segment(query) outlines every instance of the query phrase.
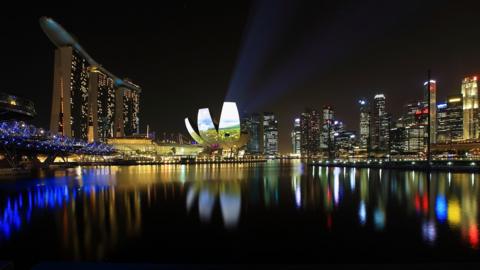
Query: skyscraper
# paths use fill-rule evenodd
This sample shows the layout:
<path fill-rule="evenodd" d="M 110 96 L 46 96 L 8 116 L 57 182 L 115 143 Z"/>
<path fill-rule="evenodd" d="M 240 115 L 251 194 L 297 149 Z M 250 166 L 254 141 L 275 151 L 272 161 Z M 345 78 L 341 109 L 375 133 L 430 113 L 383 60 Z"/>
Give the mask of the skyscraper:
<path fill-rule="evenodd" d="M 359 145 L 360 149 L 364 151 L 368 150 L 369 146 L 370 126 L 370 105 L 369 105 L 367 100 L 362 98 L 359 102 L 360 106 L 360 118 L 359 125 L 360 123 L 359 130 Z"/>
<path fill-rule="evenodd" d="M 463 101 L 463 140 L 477 139 L 479 134 L 478 125 L 478 89 L 477 76 L 463 78 L 461 90 Z"/>
<path fill-rule="evenodd" d="M 64 47 L 60 47 L 55 50 L 54 67 L 54 82 L 52 100 L 50 130 L 59 134 L 86 140 L 88 133 L 89 111 L 89 92 L 88 85 L 89 75 L 87 70 L 88 64 L 87 59 L 83 56 L 77 50 L 69 46 Z"/>
<path fill-rule="evenodd" d="M 320 148 L 324 150 L 330 150 L 332 146 L 333 135 L 334 133 L 333 129 L 334 119 L 334 111 L 331 106 L 326 106 L 323 108 L 322 115 L 322 128 L 321 135 Z"/>
<path fill-rule="evenodd" d="M 116 91 L 113 78 L 95 68 L 89 68 L 89 103 L 93 122 L 94 138 L 95 140 L 100 139 L 105 140 L 103 139 L 114 137 L 115 108 L 116 104 Z"/>
<path fill-rule="evenodd" d="M 246 151 L 249 154 L 254 155 L 258 155 L 263 153 L 263 133 L 262 135 L 263 125 L 262 118 L 260 114 L 254 113 L 244 118 L 244 126 L 248 134 L 249 138 L 247 142 Z"/>
<path fill-rule="evenodd" d="M 276 117 L 273 113 L 269 112 L 264 112 L 263 117 L 263 132 L 264 150 L 264 154 L 268 156 L 274 156 L 278 155 L 278 121 Z"/>
<path fill-rule="evenodd" d="M 300 155 L 301 153 L 301 119 L 299 118 L 295 118 L 294 120 L 294 124 L 293 129 L 291 133 L 292 145 L 292 153 L 296 155 Z"/>
<path fill-rule="evenodd" d="M 447 103 L 447 118 L 446 123 L 447 127 L 450 132 L 450 141 L 459 141 L 463 139 L 463 104 L 461 96 L 453 96 L 448 98 Z"/>
<path fill-rule="evenodd" d="M 388 115 L 385 110 L 385 98 L 384 94 L 378 94 L 374 96 L 374 101 L 371 114 L 370 135 L 370 141 L 372 150 L 379 152 L 383 152 L 388 150 L 389 139 L 390 119 Z"/>
<path fill-rule="evenodd" d="M 300 129 L 301 149 L 301 153 L 302 157 L 307 157 L 319 154 L 320 150 L 320 145 L 321 125 L 320 116 L 319 112 L 313 109 L 307 109 L 301 114 L 300 123 Z"/>
<path fill-rule="evenodd" d="M 139 122 L 140 100 L 140 87 L 136 86 L 131 82 L 125 78 L 124 82 L 139 88 L 135 89 L 134 87 L 129 87 L 122 84 L 118 86 L 116 94 L 116 114 L 115 118 L 116 136 L 119 137 L 125 136 L 129 136 L 140 133 L 139 129 L 140 125 Z"/>
<path fill-rule="evenodd" d="M 448 104 L 446 103 L 441 103 L 437 104 L 437 125 L 436 142 L 439 143 L 443 143 L 451 141 L 450 130 L 449 131 L 448 120 Z"/>
<path fill-rule="evenodd" d="M 437 114 L 436 93 L 437 89 L 436 82 L 435 80 L 430 80 L 430 82 L 425 82 L 424 84 L 425 100 L 424 98 L 425 103 L 430 105 L 430 109 L 429 113 L 430 117 L 430 143 L 436 143 L 437 118 Z M 428 93 L 430 93 L 430 100 L 428 100 Z M 427 89 L 429 84 L 431 89 Z"/>

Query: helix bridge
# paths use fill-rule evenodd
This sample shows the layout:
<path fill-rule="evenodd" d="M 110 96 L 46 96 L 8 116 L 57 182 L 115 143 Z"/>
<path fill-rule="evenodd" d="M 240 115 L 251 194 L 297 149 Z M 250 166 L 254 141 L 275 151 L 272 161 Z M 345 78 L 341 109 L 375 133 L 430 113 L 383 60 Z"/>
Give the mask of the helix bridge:
<path fill-rule="evenodd" d="M 25 157 L 34 163 L 39 163 L 38 156 L 42 155 L 46 157 L 43 165 L 49 165 L 58 157 L 64 158 L 75 154 L 85 156 L 105 156 L 112 155 L 114 151 L 113 147 L 104 143 L 98 142 L 89 143 L 85 141 L 50 133 L 50 132 L 21 121 L 12 121 L 4 121 L 0 122 L 0 150 L 5 156 L 7 160 L 12 167 L 18 167 L 20 160 Z"/>

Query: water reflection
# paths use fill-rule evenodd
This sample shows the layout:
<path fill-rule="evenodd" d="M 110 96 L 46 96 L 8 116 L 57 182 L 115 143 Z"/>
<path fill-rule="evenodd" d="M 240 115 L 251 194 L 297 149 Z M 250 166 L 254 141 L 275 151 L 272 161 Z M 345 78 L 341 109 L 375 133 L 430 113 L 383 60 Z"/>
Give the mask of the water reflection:
<path fill-rule="evenodd" d="M 337 233 L 334 228 L 357 229 L 365 233 L 386 234 L 390 229 L 403 230 L 416 236 L 428 246 L 436 246 L 442 241 L 456 241 L 476 250 L 479 246 L 478 215 L 479 191 L 478 174 L 432 173 L 428 175 L 422 172 L 345 168 L 306 167 L 300 163 L 283 163 L 269 162 L 265 164 L 204 165 L 190 166 L 185 165 L 89 168 L 77 168 L 51 178 L 1 182 L 0 187 L 0 246 L 9 246 L 16 235 L 21 235 L 29 228 L 41 227 L 47 220 L 54 228 L 47 232 L 52 240 L 52 244 L 65 252 L 61 257 L 79 259 L 101 259 L 123 248 L 128 248 L 128 241 L 147 239 L 154 234 L 161 234 L 167 219 L 190 230 L 199 224 L 220 228 L 230 233 L 246 230 L 253 224 L 260 228 L 264 225 L 259 217 L 267 216 L 278 222 L 288 219 L 294 226 L 306 222 L 302 215 L 314 216 L 321 225 L 315 228 L 319 232 Z M 144 231 L 145 226 L 152 226 L 156 230 Z M 288 233 L 288 231 L 274 231 L 271 233 Z M 318 232 L 304 231 L 305 235 Z M 185 215 L 189 219 L 182 219 L 178 216 Z M 157 211 L 171 208 L 171 211 Z"/>
<path fill-rule="evenodd" d="M 187 211 L 191 212 L 194 206 L 196 197 L 198 200 L 198 211 L 201 222 L 209 223 L 212 219 L 214 208 L 217 201 L 220 205 L 220 208 L 223 222 L 226 228 L 235 228 L 239 222 L 241 209 L 241 189 L 240 182 L 236 181 L 224 181 L 220 182 L 216 181 L 201 181 L 197 182 L 193 182 L 187 189 L 186 203 Z"/>

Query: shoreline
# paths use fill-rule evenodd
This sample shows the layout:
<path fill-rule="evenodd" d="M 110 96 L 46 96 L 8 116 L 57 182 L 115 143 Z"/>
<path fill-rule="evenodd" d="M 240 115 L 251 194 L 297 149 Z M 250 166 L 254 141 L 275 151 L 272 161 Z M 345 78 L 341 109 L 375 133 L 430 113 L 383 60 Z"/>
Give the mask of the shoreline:
<path fill-rule="evenodd" d="M 431 161 L 430 166 L 428 165 L 427 161 L 422 160 L 420 161 L 388 161 L 370 162 L 360 161 L 352 162 L 350 161 L 346 162 L 338 161 L 340 162 L 318 161 L 307 161 L 307 166 L 318 167 L 336 167 L 359 168 L 388 169 L 404 170 L 425 171 L 461 172 L 469 172 L 480 173 L 480 160 L 437 160 Z"/>

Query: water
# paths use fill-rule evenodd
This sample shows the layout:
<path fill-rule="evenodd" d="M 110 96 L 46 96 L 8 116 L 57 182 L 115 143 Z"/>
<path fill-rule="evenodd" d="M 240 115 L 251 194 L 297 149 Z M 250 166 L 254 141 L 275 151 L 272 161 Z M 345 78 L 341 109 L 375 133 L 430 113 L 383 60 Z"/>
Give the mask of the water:
<path fill-rule="evenodd" d="M 42 261 L 94 261 L 132 263 L 225 263 L 254 262 L 277 263 L 321 263 L 458 262 L 479 262 L 479 174 L 433 173 L 429 176 L 422 172 L 344 168 L 314 168 L 305 166 L 298 162 L 270 162 L 263 164 L 138 166 L 124 167 L 85 167 L 56 172 L 55 176 L 33 179 L 4 179 L 0 181 L 0 260 L 10 260 L 21 266 L 32 265 Z"/>

